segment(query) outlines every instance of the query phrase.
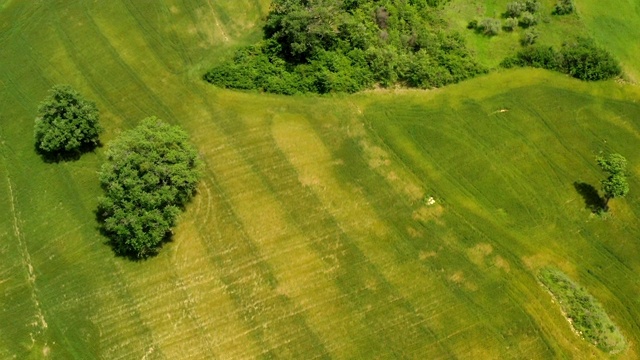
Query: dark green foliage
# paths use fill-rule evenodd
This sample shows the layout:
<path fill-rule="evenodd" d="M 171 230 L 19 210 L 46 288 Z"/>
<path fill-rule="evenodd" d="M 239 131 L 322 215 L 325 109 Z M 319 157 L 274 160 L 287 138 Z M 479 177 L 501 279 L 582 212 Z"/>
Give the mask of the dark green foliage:
<path fill-rule="evenodd" d="M 558 15 L 565 15 L 573 13 L 575 11 L 575 7 L 573 3 L 573 0 L 559 0 L 555 6 L 553 12 L 553 14 Z"/>
<path fill-rule="evenodd" d="M 166 240 L 182 207 L 194 194 L 198 180 L 200 163 L 195 148 L 189 143 L 187 134 L 177 126 L 171 126 L 152 116 L 143 120 L 139 126 L 123 133 L 110 144 L 106 153 L 107 161 L 102 167 L 98 176 L 106 195 L 99 200 L 98 214 L 104 233 L 109 237 L 116 253 L 141 258 L 155 254 L 162 242 Z"/>
<path fill-rule="evenodd" d="M 629 186 L 626 177 L 627 160 L 621 154 L 611 154 L 606 157 L 597 156 L 596 161 L 603 171 L 607 173 L 607 178 L 601 181 L 602 187 L 604 194 L 604 205 L 606 211 L 607 207 L 608 201 L 613 198 L 625 197 L 629 190 Z"/>
<path fill-rule="evenodd" d="M 549 268 L 545 268 L 540 271 L 538 278 L 547 289 L 551 292 L 553 296 L 560 305 L 565 315 L 570 321 L 573 327 L 583 338 L 592 343 L 602 350 L 608 352 L 618 352 L 626 347 L 626 341 L 616 326 L 608 316 L 600 304 L 582 287 L 575 283 L 559 270 Z"/>
<path fill-rule="evenodd" d="M 475 19 L 470 21 L 469 22 L 467 25 L 467 29 L 469 29 L 473 30 L 477 29 L 478 24 L 478 20 Z"/>
<path fill-rule="evenodd" d="M 95 104 L 85 99 L 69 85 L 56 85 L 51 89 L 48 97 L 44 99 L 39 106 L 38 115 L 35 121 L 34 132 L 36 149 L 45 155 L 50 156 L 78 153 L 85 149 L 95 147 L 99 142 L 99 135 L 102 129 L 99 123 L 99 114 Z"/>
<path fill-rule="evenodd" d="M 273 2 L 264 29 L 266 38 L 275 40 L 281 47 L 281 54 L 287 61 L 300 63 L 308 61 L 321 50 L 334 50 L 340 41 L 339 36 L 348 20 L 347 12 L 341 9 L 341 3 L 337 1 L 311 1 L 277 0 Z"/>
<path fill-rule="evenodd" d="M 592 81 L 603 80 L 613 78 L 621 75 L 622 71 L 617 61 L 605 50 L 597 46 L 591 39 L 579 38 L 576 41 L 565 43 L 559 51 L 549 47 L 528 47 L 520 51 L 515 55 L 504 60 L 501 65 L 508 68 L 518 66 L 528 66 L 559 71 L 570 75 L 581 80 Z"/>
<path fill-rule="evenodd" d="M 540 4 L 538 0 L 526 0 L 525 3 L 525 9 L 530 13 L 535 14 L 540 8 Z"/>
<path fill-rule="evenodd" d="M 375 1 L 371 0 L 349 1 L 330 0 L 314 1 L 292 0 L 275 0 L 264 27 L 265 39 L 258 44 L 238 51 L 233 61 L 214 68 L 204 75 L 205 80 L 220 87 L 240 89 L 257 89 L 261 91 L 283 94 L 344 92 L 353 93 L 376 85 L 391 86 L 398 84 L 426 88 L 440 86 L 466 79 L 487 71 L 473 59 L 460 36 L 449 33 L 433 8 L 443 1 Z"/>
<path fill-rule="evenodd" d="M 561 50 L 563 61 L 563 67 L 566 73 L 574 77 L 584 80 L 594 81 L 612 78 L 621 75 L 622 71 L 620 66 L 610 53 L 604 49 L 597 46 L 593 40 L 585 38 L 580 38 L 573 42 L 564 44 Z"/>
<path fill-rule="evenodd" d="M 497 35 L 500 31 L 501 26 L 501 22 L 499 19 L 489 18 L 485 18 L 477 25 L 477 30 L 483 34 L 489 36 L 493 36 Z"/>
<path fill-rule="evenodd" d="M 506 68 L 528 66 L 538 68 L 542 68 L 550 70 L 558 70 L 557 65 L 562 61 L 558 59 L 559 55 L 552 47 L 536 46 L 530 46 L 521 50 L 514 56 L 506 58 L 500 65 Z"/>

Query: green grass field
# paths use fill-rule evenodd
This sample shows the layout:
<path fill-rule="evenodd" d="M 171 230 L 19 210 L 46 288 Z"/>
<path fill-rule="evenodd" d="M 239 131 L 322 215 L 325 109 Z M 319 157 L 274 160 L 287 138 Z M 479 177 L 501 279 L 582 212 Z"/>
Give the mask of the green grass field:
<path fill-rule="evenodd" d="M 496 73 L 434 91 L 374 91 L 351 96 L 289 97 L 219 90 L 199 80 L 204 71 L 236 48 L 261 36 L 256 26 L 268 10 L 269 0 L 206 1 L 24 1 L 0 1 L 0 201 L 5 204 L 0 223 L 0 358 L 123 359 L 238 358 L 328 358 L 511 359 L 602 358 L 608 356 L 573 333 L 557 305 L 535 278 L 540 267 L 558 267 L 596 297 L 630 344 L 616 359 L 637 359 L 640 340 L 640 241 L 640 155 L 637 151 L 640 136 L 640 88 L 613 82 L 583 83 L 559 74 L 527 69 Z M 139 263 L 115 257 L 98 230 L 94 213 L 100 191 L 97 176 L 104 149 L 67 163 L 45 164 L 34 152 L 32 129 L 38 103 L 55 83 L 69 83 L 98 104 L 105 129 L 104 144 L 151 114 L 187 129 L 207 166 L 198 194 L 181 218 L 173 239 L 157 257 Z M 613 215 L 605 220 L 591 214 L 573 183 L 599 184 L 596 154 L 617 151 L 629 159 L 631 191 L 626 199 L 611 201 Z"/>

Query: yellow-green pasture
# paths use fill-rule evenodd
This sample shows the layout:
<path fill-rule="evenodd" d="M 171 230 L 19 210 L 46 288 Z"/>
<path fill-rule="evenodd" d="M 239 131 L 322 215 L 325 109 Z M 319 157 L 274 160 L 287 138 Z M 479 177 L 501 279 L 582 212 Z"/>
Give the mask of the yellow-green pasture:
<path fill-rule="evenodd" d="M 268 1 L 39 1 L 4 1 L 0 16 L 0 198 L 5 209 L 0 217 L 0 358 L 157 359 L 196 358 L 420 358 L 538 358 L 601 358 L 605 355 L 575 335 L 550 296 L 536 281 L 536 271 L 545 265 L 560 268 L 596 296 L 631 344 L 616 358 L 637 359 L 640 336 L 640 284 L 636 275 L 640 269 L 640 211 L 639 90 L 612 82 L 587 84 L 548 72 L 525 70 L 497 73 L 437 91 L 372 92 L 353 96 L 319 97 L 286 97 L 218 90 L 198 79 L 204 70 L 234 48 L 258 38 L 255 26 L 268 10 Z M 114 256 L 97 229 L 94 212 L 100 191 L 96 174 L 104 158 L 102 148 L 73 162 L 46 164 L 34 152 L 32 128 L 38 102 L 55 83 L 69 83 L 99 104 L 106 143 L 150 114 L 186 128 L 207 164 L 199 192 L 182 217 L 172 239 L 157 257 L 139 263 Z M 625 200 L 612 200 L 612 217 L 603 220 L 591 214 L 573 183 L 597 185 L 600 177 L 593 158 L 603 150 L 625 154 L 631 165 L 631 192 Z"/>

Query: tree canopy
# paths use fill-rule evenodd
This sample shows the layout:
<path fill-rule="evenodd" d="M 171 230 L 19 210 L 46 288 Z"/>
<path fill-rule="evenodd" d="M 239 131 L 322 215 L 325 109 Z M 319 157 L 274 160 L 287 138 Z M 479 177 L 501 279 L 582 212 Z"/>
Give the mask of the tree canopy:
<path fill-rule="evenodd" d="M 168 239 L 171 228 L 184 205 L 195 193 L 201 166 L 196 149 L 189 143 L 187 134 L 179 127 L 169 125 L 154 117 L 144 119 L 135 129 L 124 132 L 110 144 L 106 154 L 107 160 L 103 165 L 99 174 L 99 178 L 106 195 L 99 200 L 98 215 L 102 223 L 102 229 L 110 239 L 116 253 L 140 258 L 144 258 L 156 253 L 163 242 Z"/>
<path fill-rule="evenodd" d="M 344 92 L 353 93 L 376 85 L 387 86 L 402 85 L 412 87 L 431 88 L 457 82 L 488 71 L 474 59 L 472 54 L 466 47 L 462 37 L 448 28 L 437 8 L 444 0 L 415 1 L 383 0 L 273 0 L 264 28 L 264 39 L 257 44 L 239 50 L 233 60 L 212 69 L 204 75 L 204 79 L 220 87 L 243 89 L 253 89 L 280 94 Z"/>
<path fill-rule="evenodd" d="M 629 192 L 629 186 L 626 177 L 626 172 L 627 162 L 626 158 L 619 154 L 611 154 L 606 157 L 597 156 L 596 160 L 601 169 L 608 174 L 607 178 L 601 181 L 603 191 L 605 195 L 605 209 L 606 209 L 609 199 L 623 197 Z"/>
<path fill-rule="evenodd" d="M 56 85 L 50 90 L 50 94 L 41 102 L 38 111 L 38 115 L 35 121 L 34 132 L 36 148 L 39 152 L 48 155 L 58 155 L 81 152 L 84 148 L 97 146 L 99 142 L 99 135 L 102 129 L 99 123 L 99 114 L 95 103 L 87 100 L 69 85 Z"/>

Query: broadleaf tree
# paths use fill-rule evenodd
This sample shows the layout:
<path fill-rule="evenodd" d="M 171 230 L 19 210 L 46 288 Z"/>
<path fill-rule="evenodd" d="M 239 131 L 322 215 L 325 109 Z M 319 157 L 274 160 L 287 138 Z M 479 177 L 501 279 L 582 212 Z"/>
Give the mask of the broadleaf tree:
<path fill-rule="evenodd" d="M 99 112 L 94 102 L 87 100 L 69 85 L 55 85 L 50 91 L 49 95 L 40 103 L 34 129 L 36 148 L 39 152 L 49 155 L 57 155 L 73 153 L 78 153 L 88 147 L 93 147 L 99 144 L 99 135 L 102 131 L 99 121 Z"/>
<path fill-rule="evenodd" d="M 604 206 L 606 210 L 608 207 L 608 203 L 610 199 L 624 197 L 629 191 L 629 187 L 626 176 L 627 161 L 625 157 L 619 154 L 611 154 L 606 157 L 598 156 L 596 160 L 601 169 L 608 174 L 607 178 L 602 180 L 601 183 L 604 194 Z"/>
<path fill-rule="evenodd" d="M 162 244 L 170 235 L 177 218 L 186 202 L 194 195 L 200 174 L 201 163 L 195 148 L 189 141 L 187 133 L 178 126 L 172 126 L 154 117 L 144 119 L 135 129 L 124 132 L 110 144 L 106 152 L 107 161 L 103 165 L 98 176 L 106 195 L 99 199 L 98 214 L 104 232 L 109 238 L 117 254 L 143 258 L 156 254 Z"/>

